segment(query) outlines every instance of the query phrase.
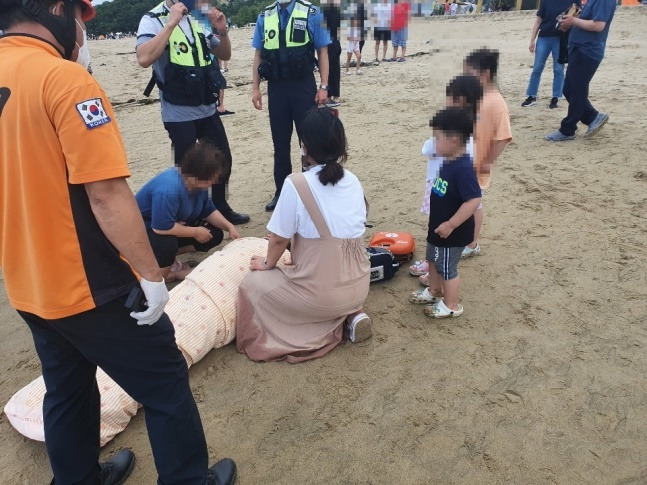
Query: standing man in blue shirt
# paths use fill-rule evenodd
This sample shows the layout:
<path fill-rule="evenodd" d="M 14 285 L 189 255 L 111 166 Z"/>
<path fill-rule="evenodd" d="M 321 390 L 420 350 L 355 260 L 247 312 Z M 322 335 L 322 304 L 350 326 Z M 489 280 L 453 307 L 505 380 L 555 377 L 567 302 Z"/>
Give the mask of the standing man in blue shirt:
<path fill-rule="evenodd" d="M 325 104 L 328 98 L 328 84 L 329 64 L 327 47 L 331 42 L 329 32 L 323 27 L 324 20 L 319 8 L 304 0 L 278 0 L 264 9 L 257 19 L 252 45 L 254 49 L 252 100 L 254 108 L 262 110 L 261 78 L 268 81 L 268 105 L 271 131 L 274 148 L 274 176 L 276 188 L 275 194 L 264 209 L 273 212 L 285 179 L 292 171 L 290 147 L 294 123 L 299 136 L 301 124 L 307 111 L 313 106 Z M 317 54 L 321 85 L 317 88 L 313 71 L 316 64 L 315 49 Z"/>
<path fill-rule="evenodd" d="M 608 120 L 608 114 L 599 112 L 593 107 L 588 98 L 590 83 L 603 58 L 610 25 L 614 15 L 616 6 L 616 0 L 589 0 L 578 18 L 570 15 L 564 16 L 559 19 L 559 26 L 560 30 L 566 31 L 572 28 L 569 38 L 568 60 L 569 64 L 564 83 L 564 95 L 569 104 L 567 116 L 562 120 L 560 129 L 545 136 L 548 141 L 565 141 L 575 139 L 575 132 L 579 121 L 589 126 L 584 135 L 585 138 L 595 134 Z"/>
<path fill-rule="evenodd" d="M 137 34 L 136 51 L 138 64 L 146 68 L 152 66 L 154 83 L 159 87 L 162 119 L 174 149 L 175 164 L 179 165 L 183 156 L 199 139 L 208 138 L 225 154 L 227 169 L 212 187 L 212 200 L 224 217 L 233 224 L 244 224 L 250 221 L 249 215 L 233 211 L 227 200 L 227 188 L 231 172 L 232 160 L 231 151 L 224 126 L 217 111 L 217 93 L 224 87 L 218 64 L 212 61 L 211 54 L 222 60 L 229 60 L 231 56 L 231 45 L 228 36 L 227 20 L 224 14 L 201 0 L 186 0 L 182 2 L 175 0 L 164 0 L 142 17 Z M 204 28 L 190 13 L 197 7 L 207 7 L 202 15 L 208 18 L 211 24 L 211 32 Z M 153 87 L 152 81 L 144 94 L 149 94 Z"/>

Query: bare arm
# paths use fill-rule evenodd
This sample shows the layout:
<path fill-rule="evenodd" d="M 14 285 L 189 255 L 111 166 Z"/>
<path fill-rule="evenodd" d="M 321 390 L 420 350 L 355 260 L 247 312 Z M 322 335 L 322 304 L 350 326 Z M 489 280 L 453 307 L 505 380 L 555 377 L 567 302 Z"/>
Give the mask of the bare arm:
<path fill-rule="evenodd" d="M 186 9 L 182 3 L 176 3 L 171 8 L 169 18 L 166 24 L 160 32 L 154 37 L 148 41 L 138 46 L 136 49 L 137 60 L 140 65 L 145 68 L 149 67 L 157 61 L 163 54 L 172 33 L 181 20 Z"/>
<path fill-rule="evenodd" d="M 227 32 L 217 34 L 220 40 L 219 44 L 216 48 L 212 49 L 212 53 L 220 60 L 227 61 L 231 59 L 231 43 L 229 38 Z"/>
<path fill-rule="evenodd" d="M 453 216 L 447 221 L 442 223 L 433 231 L 443 239 L 449 237 L 453 230 L 464 222 L 471 216 L 473 215 L 481 201 L 481 196 L 464 202 Z"/>
<path fill-rule="evenodd" d="M 138 274 L 148 281 L 155 282 L 163 281 L 159 266 L 152 251 L 139 208 L 132 192 L 124 177 L 84 184 L 92 210 L 101 229 L 109 240 L 132 266 Z"/>
<path fill-rule="evenodd" d="M 529 49 L 531 53 L 534 53 L 535 49 L 535 41 L 537 37 L 540 25 L 543 20 L 541 17 L 537 16 L 531 32 L 530 46 Z"/>
<path fill-rule="evenodd" d="M 605 29 L 606 23 L 604 21 L 586 20 L 578 18 L 575 18 L 574 26 L 581 28 L 581 29 L 593 32 L 600 32 Z"/>
<path fill-rule="evenodd" d="M 252 100 L 253 104 L 256 109 L 261 110 L 262 108 L 262 95 L 260 89 L 260 83 L 261 79 L 258 70 L 261 60 L 261 50 L 256 48 L 254 55 L 253 63 L 252 82 Z"/>
<path fill-rule="evenodd" d="M 455 214 L 448 220 L 449 224 L 455 228 L 459 226 L 469 218 L 473 215 L 481 201 L 481 197 L 471 199 L 463 203 Z"/>
<path fill-rule="evenodd" d="M 177 237 L 186 238 L 195 238 L 196 231 L 197 227 L 187 226 L 183 225 L 176 222 L 171 229 L 165 230 L 152 229 L 156 234 L 163 235 L 172 235 Z"/>
<path fill-rule="evenodd" d="M 205 220 L 212 225 L 229 233 L 236 232 L 235 227 L 224 217 L 220 211 L 216 210 L 209 215 Z"/>
<path fill-rule="evenodd" d="M 252 256 L 250 264 L 250 269 L 263 271 L 272 269 L 276 267 L 276 265 L 289 244 L 290 240 L 279 236 L 273 233 L 271 233 L 269 238 L 267 255 L 266 257 L 258 256 Z"/>
<path fill-rule="evenodd" d="M 508 145 L 511 140 L 507 139 L 505 140 L 493 140 L 490 145 L 490 149 L 486 157 L 482 162 L 481 167 L 481 173 L 490 173 L 492 167 L 507 145 Z"/>
<path fill-rule="evenodd" d="M 606 27 L 606 22 L 604 21 L 587 20 L 578 18 L 570 15 L 568 15 L 561 18 L 559 22 L 559 30 L 565 31 L 575 26 L 584 30 L 595 32 L 600 32 Z"/>
<path fill-rule="evenodd" d="M 268 268 L 274 268 L 283 254 L 287 247 L 290 242 L 290 239 L 287 239 L 272 233 L 268 242 L 267 263 Z"/>
<path fill-rule="evenodd" d="M 321 85 L 328 85 L 329 70 L 329 66 L 328 51 L 327 46 L 322 47 L 324 48 L 317 49 L 318 57 L 318 64 L 320 75 Z"/>

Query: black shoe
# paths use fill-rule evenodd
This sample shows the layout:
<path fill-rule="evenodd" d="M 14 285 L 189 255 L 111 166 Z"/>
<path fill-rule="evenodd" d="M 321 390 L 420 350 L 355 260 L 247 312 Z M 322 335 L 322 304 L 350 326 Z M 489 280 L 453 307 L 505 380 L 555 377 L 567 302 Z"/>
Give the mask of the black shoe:
<path fill-rule="evenodd" d="M 550 102 L 549 107 L 550 109 L 554 109 L 558 107 L 558 99 L 557 97 L 553 97 Z"/>
<path fill-rule="evenodd" d="M 125 449 L 116 453 L 107 461 L 99 465 L 101 469 L 99 483 L 102 485 L 118 485 L 123 484 L 130 475 L 134 467 L 135 459 L 134 453 L 129 449 Z"/>
<path fill-rule="evenodd" d="M 210 467 L 205 481 L 205 485 L 234 485 L 237 474 L 237 468 L 235 462 L 228 458 L 224 458 L 211 467 Z"/>
<path fill-rule="evenodd" d="M 236 225 L 244 224 L 250 222 L 250 217 L 248 214 L 238 213 L 232 210 L 229 214 L 223 214 L 226 219 L 233 224 Z"/>
<path fill-rule="evenodd" d="M 528 107 L 532 106 L 536 104 L 536 97 L 530 96 L 528 96 L 526 100 L 520 105 L 523 107 Z"/>
<path fill-rule="evenodd" d="M 270 212 L 274 210 L 277 204 L 278 200 L 278 195 L 275 195 L 267 204 L 264 209 L 268 212 Z"/>

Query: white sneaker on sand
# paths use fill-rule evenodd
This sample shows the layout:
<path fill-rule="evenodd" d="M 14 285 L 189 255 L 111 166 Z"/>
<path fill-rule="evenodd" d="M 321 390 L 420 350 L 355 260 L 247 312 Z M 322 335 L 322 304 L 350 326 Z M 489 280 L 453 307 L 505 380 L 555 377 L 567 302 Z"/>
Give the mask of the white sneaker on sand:
<path fill-rule="evenodd" d="M 475 248 L 471 248 L 468 246 L 465 247 L 461 255 L 461 259 L 470 257 L 477 256 L 480 254 L 480 250 L 481 250 L 480 246 L 477 244 Z"/>
<path fill-rule="evenodd" d="M 358 343 L 368 339 L 372 336 L 372 326 L 370 317 L 365 313 L 360 313 L 354 317 L 352 321 L 345 324 L 349 340 L 353 343 Z"/>

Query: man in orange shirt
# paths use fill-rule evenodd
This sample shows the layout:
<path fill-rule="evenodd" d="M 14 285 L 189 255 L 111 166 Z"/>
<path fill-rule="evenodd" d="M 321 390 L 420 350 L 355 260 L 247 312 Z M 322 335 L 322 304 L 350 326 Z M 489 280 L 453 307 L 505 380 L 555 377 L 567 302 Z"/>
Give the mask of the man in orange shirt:
<path fill-rule="evenodd" d="M 87 71 L 89 56 L 84 23 L 95 15 L 91 0 L 0 0 L 0 104 L 0 265 L 11 304 L 30 327 L 47 387 L 43 408 L 46 444 L 56 484 L 121 484 L 133 470 L 134 454 L 124 449 L 107 462 L 99 464 L 100 395 L 95 376 L 97 365 L 145 408 L 148 430 L 161 484 L 234 483 L 236 464 L 226 458 L 209 470 L 206 443 L 199 415 L 190 390 L 186 363 L 175 342 L 173 326 L 163 310 L 169 295 L 152 251 L 136 201 L 125 179 L 129 174 L 124 147 L 110 103 L 102 89 Z M 147 309 L 133 312 L 124 307 L 128 294 L 139 286 L 143 292 Z M 141 276 L 139 284 L 133 270 Z"/>

